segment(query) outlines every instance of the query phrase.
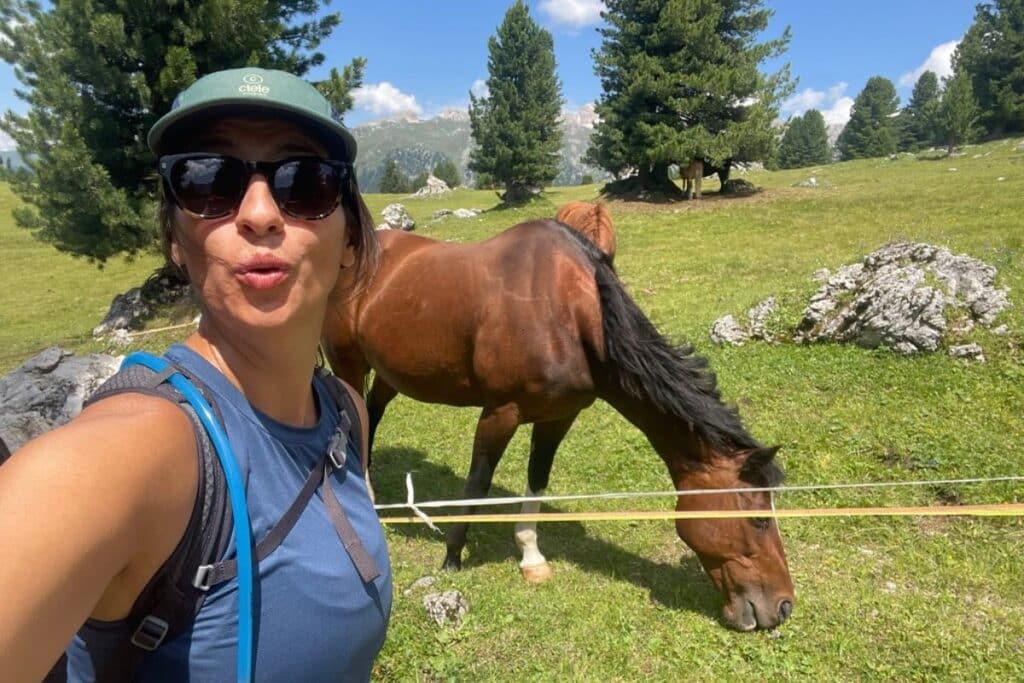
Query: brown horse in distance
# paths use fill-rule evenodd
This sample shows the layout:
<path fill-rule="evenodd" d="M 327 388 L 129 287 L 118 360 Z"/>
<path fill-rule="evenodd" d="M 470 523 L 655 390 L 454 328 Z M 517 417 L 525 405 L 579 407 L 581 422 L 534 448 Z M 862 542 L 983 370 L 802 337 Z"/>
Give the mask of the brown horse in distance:
<path fill-rule="evenodd" d="M 607 256 L 610 263 L 614 261 L 617 243 L 616 236 L 608 210 L 603 203 L 591 203 L 579 201 L 573 201 L 561 206 L 555 216 L 556 221 L 560 222 L 580 232 L 602 252 Z"/>
<path fill-rule="evenodd" d="M 389 401 L 399 392 L 420 401 L 481 408 L 464 495 L 467 499 L 487 495 L 498 462 L 519 425 L 533 423 L 526 495 L 541 494 L 546 488 L 555 451 L 580 411 L 601 397 L 643 432 L 664 462 L 676 489 L 757 488 L 776 484 L 782 476 L 774 461 L 775 449 L 762 447 L 744 428 L 735 412 L 723 404 L 706 362 L 688 348 L 669 345 L 625 291 L 605 254 L 576 232 L 553 220 L 523 222 L 481 243 L 446 243 L 400 231 L 381 231 L 382 259 L 371 285 L 346 299 L 350 285 L 342 274 L 338 298 L 326 316 L 323 344 L 333 370 L 356 387 L 362 386 L 369 368 L 376 372 L 368 398 L 371 439 Z M 787 618 L 793 607 L 793 588 L 777 526 L 770 517 L 675 521 L 677 533 L 697 554 L 708 576 L 724 598 L 723 618 L 737 629 L 772 628 Z M 678 496 L 676 510 L 769 510 L 769 493 L 754 491 Z M 527 580 L 545 580 L 551 572 L 537 545 L 536 524 L 519 523 L 514 532 L 523 556 L 520 565 Z M 459 569 L 469 525 L 453 524 L 447 532 L 446 568 Z M 524 512 L 537 512 L 540 503 L 524 503 Z"/>

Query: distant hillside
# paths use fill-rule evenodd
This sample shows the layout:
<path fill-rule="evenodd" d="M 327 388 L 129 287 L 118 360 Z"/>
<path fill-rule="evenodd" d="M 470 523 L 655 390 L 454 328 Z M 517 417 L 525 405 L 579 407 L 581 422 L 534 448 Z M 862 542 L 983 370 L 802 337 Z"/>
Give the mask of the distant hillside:
<path fill-rule="evenodd" d="M 0 151 L 0 165 L 7 169 L 9 164 L 11 169 L 15 170 L 24 166 L 22 158 L 16 150 L 7 150 L 3 151 Z"/>
<path fill-rule="evenodd" d="M 362 191 L 373 192 L 377 191 L 385 162 L 390 158 L 395 159 L 403 173 L 412 177 L 429 170 L 446 157 L 456 164 L 465 183 L 472 178 L 467 169 L 472 142 L 468 112 L 448 111 L 436 117 L 424 120 L 412 119 L 377 122 L 356 127 L 353 131 L 359 146 L 357 169 L 358 182 Z M 553 185 L 578 185 L 585 174 L 590 174 L 596 180 L 610 177 L 602 171 L 583 164 L 579 159 L 586 151 L 596 118 L 591 104 L 575 112 L 567 112 L 563 118 L 563 145 L 561 170 Z"/>

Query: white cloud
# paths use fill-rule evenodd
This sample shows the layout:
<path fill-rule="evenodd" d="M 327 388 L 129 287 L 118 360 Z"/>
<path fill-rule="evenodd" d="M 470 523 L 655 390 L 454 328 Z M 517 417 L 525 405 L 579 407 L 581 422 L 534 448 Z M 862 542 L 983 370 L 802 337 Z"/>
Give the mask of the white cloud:
<path fill-rule="evenodd" d="M 600 0 L 541 0 L 538 6 L 539 10 L 549 18 L 553 23 L 577 29 L 596 24 L 601 20 L 600 13 L 605 10 L 604 3 Z"/>
<path fill-rule="evenodd" d="M 483 97 L 485 98 L 489 96 L 489 90 L 484 79 L 478 79 L 473 82 L 470 91 L 475 97 L 479 98 Z"/>
<path fill-rule="evenodd" d="M 925 71 L 932 71 L 941 79 L 952 75 L 952 56 L 960 40 L 955 40 L 938 45 L 932 49 L 927 59 L 914 70 L 903 73 L 898 80 L 898 86 L 903 87 L 912 87 Z"/>
<path fill-rule="evenodd" d="M 16 149 L 16 145 L 12 138 L 9 137 L 4 131 L 0 130 L 0 151 L 10 151 Z"/>
<path fill-rule="evenodd" d="M 824 120 L 826 125 L 845 124 L 849 119 L 851 114 L 851 110 L 854 103 L 854 99 L 850 97 L 840 97 L 829 107 L 821 111 Z"/>
<path fill-rule="evenodd" d="M 381 117 L 388 118 L 403 115 L 419 115 L 422 109 L 416 101 L 415 96 L 404 93 L 387 81 L 362 86 L 352 91 L 355 107 Z"/>
<path fill-rule="evenodd" d="M 807 88 L 791 96 L 780 105 L 780 111 L 784 118 L 799 115 L 810 109 L 816 109 L 820 111 L 827 125 L 844 124 L 848 121 L 854 100 L 844 94 L 849 85 L 844 81 L 840 81 L 823 91 Z"/>

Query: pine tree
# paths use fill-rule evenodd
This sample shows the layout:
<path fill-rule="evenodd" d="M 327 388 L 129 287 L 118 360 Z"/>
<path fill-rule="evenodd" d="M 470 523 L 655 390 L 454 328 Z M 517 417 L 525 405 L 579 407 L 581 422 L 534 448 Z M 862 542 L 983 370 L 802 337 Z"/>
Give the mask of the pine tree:
<path fill-rule="evenodd" d="M 15 65 L 15 73 L 26 88 L 17 93 L 30 107 L 25 117 L 8 112 L 0 125 L 13 139 L 32 174 L 20 174 L 11 186 L 26 204 L 14 212 L 17 224 L 59 248 L 100 263 L 120 253 L 131 255 L 156 243 L 155 199 L 157 187 L 153 158 L 144 141 L 149 127 L 169 109 L 173 96 L 202 75 L 219 69 L 249 65 L 283 69 L 301 75 L 324 61 L 324 55 L 314 51 L 341 21 L 337 13 L 301 22 L 321 9 L 319 0 L 198 0 L 186 3 L 128 2 L 121 0 L 57 0 L 47 4 L 30 0 L 3 0 L 0 11 L 0 58 Z M 349 90 L 360 85 L 365 60 L 356 59 L 340 75 L 335 69 L 321 87 L 341 114 L 351 105 Z"/>
<path fill-rule="evenodd" d="M 936 119 L 938 133 L 951 154 L 957 145 L 973 141 L 979 132 L 978 122 L 981 113 L 972 90 L 970 78 L 964 71 L 946 79 Z"/>
<path fill-rule="evenodd" d="M 837 140 L 837 146 L 843 160 L 883 156 L 896 153 L 896 131 L 893 116 L 897 111 L 898 99 L 895 88 L 891 81 L 881 76 L 875 76 L 868 81 L 865 87 L 855 99 L 850 119 Z"/>
<path fill-rule="evenodd" d="M 985 131 L 991 135 L 1002 135 L 1024 131 L 1024 0 L 993 0 L 977 4 L 974 21 L 957 47 L 953 59 L 954 73 L 965 72 L 970 78 L 973 92 L 982 112 L 982 121 Z"/>
<path fill-rule="evenodd" d="M 927 69 L 919 78 L 914 87 L 910 101 L 900 114 L 897 125 L 900 129 L 900 149 L 912 151 L 935 143 L 937 138 L 936 129 L 936 117 L 939 104 L 939 83 L 937 75 Z"/>
<path fill-rule="evenodd" d="M 449 188 L 453 188 L 458 187 L 461 183 L 460 175 L 456 166 L 450 159 L 446 158 L 437 164 L 436 164 L 432 172 L 434 176 L 442 180 L 447 184 Z"/>
<path fill-rule="evenodd" d="M 533 21 L 525 4 L 518 0 L 507 12 L 495 35 L 489 39 L 488 78 L 486 82 L 489 94 L 481 99 L 470 93 L 470 119 L 475 147 L 471 153 L 469 168 L 477 174 L 485 174 L 505 189 L 503 201 L 513 203 L 532 197 L 557 176 L 560 162 L 561 132 L 559 117 L 562 104 L 561 84 L 556 75 L 552 35 Z"/>
<path fill-rule="evenodd" d="M 802 116 L 794 117 L 790 122 L 783 136 L 778 153 L 778 166 L 783 169 L 796 168 L 826 164 L 831 161 L 831 151 L 829 147 L 826 128 L 823 116 L 817 110 L 811 109 Z"/>
<path fill-rule="evenodd" d="M 379 186 L 379 192 L 384 193 L 406 193 L 410 192 L 410 181 L 408 177 L 402 173 L 394 159 L 388 159 L 385 163 Z"/>
<path fill-rule="evenodd" d="M 606 191 L 640 196 L 655 195 L 681 196 L 681 191 L 668 177 L 670 165 L 686 166 L 692 158 L 702 158 L 720 167 L 730 160 L 767 160 L 774 143 L 773 121 L 777 115 L 777 101 L 791 91 L 788 65 L 770 76 L 760 73 L 759 64 L 784 52 L 789 40 L 788 27 L 778 39 L 757 43 L 757 35 L 766 29 L 772 10 L 763 9 L 761 0 L 665 0 L 607 0 L 601 47 L 594 52 L 596 72 L 604 89 L 596 108 L 600 119 L 585 160 L 627 180 L 607 186 Z"/>

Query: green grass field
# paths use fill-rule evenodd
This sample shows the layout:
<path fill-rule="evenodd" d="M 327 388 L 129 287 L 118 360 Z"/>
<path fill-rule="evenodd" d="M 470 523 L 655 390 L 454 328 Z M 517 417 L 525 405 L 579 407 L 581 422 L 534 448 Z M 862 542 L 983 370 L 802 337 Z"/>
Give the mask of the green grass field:
<path fill-rule="evenodd" d="M 1024 473 L 1024 241 L 1024 152 L 1014 151 L 1015 140 L 966 148 L 962 157 L 934 160 L 867 160 L 794 171 L 745 175 L 765 191 L 748 199 L 719 199 L 711 181 L 705 201 L 668 205 L 611 204 L 619 241 L 617 268 L 631 293 L 668 337 L 689 340 L 712 361 L 727 400 L 737 404 L 751 432 L 766 444 L 782 444 L 779 457 L 792 484 L 1004 476 Z M 377 680 L 606 680 L 1024 681 L 1024 519 L 983 520 L 948 517 L 784 520 L 781 525 L 798 598 L 793 618 L 774 633 L 734 634 L 719 622 L 720 600 L 668 521 L 542 524 L 539 540 L 556 573 L 551 583 L 531 587 L 520 580 L 511 524 L 474 526 L 461 573 L 440 573 L 444 540 L 423 527 L 388 528 L 396 586 L 392 628 L 374 674 Z M 895 239 L 926 240 L 995 265 L 1014 305 L 998 319 L 1012 330 L 1006 337 L 976 331 L 989 362 L 971 365 L 939 353 L 914 358 L 838 345 L 749 344 L 738 348 L 716 347 L 707 338 L 711 323 L 725 313 L 741 314 L 769 294 L 782 303 L 780 324 L 793 328 L 816 285 L 810 275 L 820 268 L 836 269 Z M 140 283 L 158 259 L 111 263 L 102 271 L 39 244 L 13 226 L 11 193 L 0 184 L 0 370 L 7 371 L 52 342 L 82 352 L 104 349 L 88 337 L 115 294 Z M 400 397 L 391 405 L 378 434 L 374 473 L 379 503 L 405 500 L 405 472 L 413 472 L 419 500 L 459 496 L 467 469 L 477 411 L 421 404 Z M 555 460 L 550 493 L 666 490 L 671 481 L 643 436 L 603 403 L 581 414 Z M 389 201 L 403 201 L 425 235 L 460 241 L 480 240 L 526 218 L 551 215 L 564 200 L 594 198 L 598 187 L 555 188 L 540 202 L 518 210 L 495 210 L 473 219 L 429 221 L 437 208 L 494 207 L 494 193 L 462 190 L 442 199 L 422 200 L 376 195 L 366 198 L 376 216 Z M 1024 484 L 999 484 L 783 494 L 779 507 L 1022 502 Z M 432 591 L 460 589 L 471 605 L 461 629 L 438 629 L 422 608 L 423 589 L 405 591 L 425 574 L 439 578 Z M 518 495 L 524 488 L 529 430 L 515 437 L 495 478 L 494 495 Z M 671 499 L 545 505 L 546 510 L 670 509 Z M 811 175 L 833 183 L 829 188 L 799 189 L 790 185 Z M 149 348 L 161 348 L 180 332 L 148 338 Z"/>

